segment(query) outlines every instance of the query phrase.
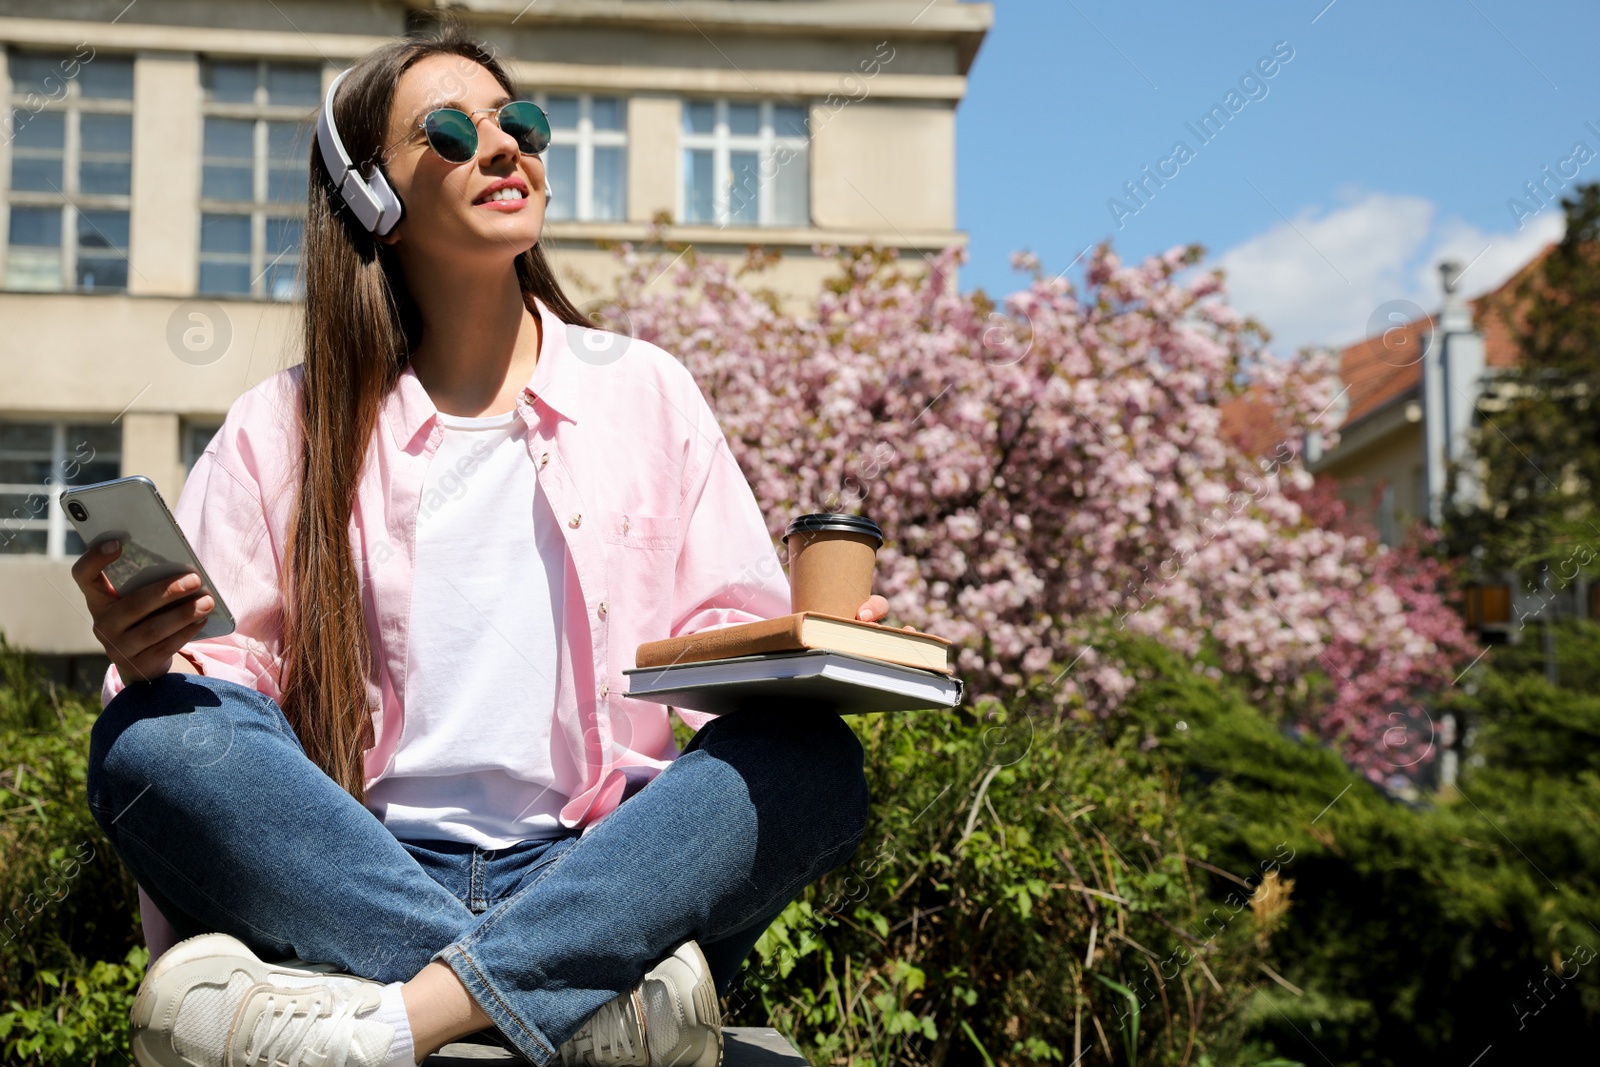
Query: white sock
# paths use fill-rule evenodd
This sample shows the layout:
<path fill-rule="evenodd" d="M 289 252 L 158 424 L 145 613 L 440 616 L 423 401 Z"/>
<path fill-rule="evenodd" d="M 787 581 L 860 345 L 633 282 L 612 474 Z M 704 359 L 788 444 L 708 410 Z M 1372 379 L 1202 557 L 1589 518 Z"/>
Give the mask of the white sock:
<path fill-rule="evenodd" d="M 393 1028 L 394 1035 L 383 1067 L 416 1067 L 414 1042 L 408 1016 L 401 993 L 403 983 L 397 981 L 387 984 L 384 988 L 379 1006 L 370 1013 L 361 1017 L 369 1021 L 377 1021 Z"/>

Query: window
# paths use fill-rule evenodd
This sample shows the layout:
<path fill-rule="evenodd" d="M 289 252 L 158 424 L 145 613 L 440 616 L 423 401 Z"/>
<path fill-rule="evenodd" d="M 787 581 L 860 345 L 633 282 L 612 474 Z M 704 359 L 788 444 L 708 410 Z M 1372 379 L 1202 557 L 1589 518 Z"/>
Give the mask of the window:
<path fill-rule="evenodd" d="M 207 60 L 202 62 L 203 122 L 199 292 L 287 300 L 303 296 L 303 287 L 297 278 L 308 180 L 308 162 L 316 111 L 321 102 L 321 70 L 316 64 Z"/>
<path fill-rule="evenodd" d="M 221 426 L 220 422 L 207 421 L 203 422 L 191 422 L 186 420 L 182 429 L 181 444 L 181 460 L 186 474 L 192 471 L 194 464 L 206 448 Z"/>
<path fill-rule="evenodd" d="M 9 57 L 10 83 L 7 110 L 10 119 L 11 179 L 8 201 L 10 225 L 4 277 L 7 289 L 33 291 L 125 292 L 127 284 L 132 150 L 133 60 L 81 47 L 74 53 L 13 52 Z"/>
<path fill-rule="evenodd" d="M 685 100 L 683 108 L 683 144 L 680 218 L 687 222 L 712 223 L 721 226 L 804 226 L 810 223 L 807 107 L 803 104 L 720 100 Z"/>
<path fill-rule="evenodd" d="M 0 419 L 0 554 L 30 554 L 59 558 L 80 556 L 85 547 L 59 504 L 60 489 L 118 478 L 121 465 L 121 427 L 106 423 L 80 423 Z"/>
<path fill-rule="evenodd" d="M 614 97 L 536 93 L 532 98 L 546 111 L 552 126 L 552 143 L 543 156 L 553 195 L 546 217 L 552 220 L 611 221 L 626 219 L 627 164 L 626 99 Z"/>

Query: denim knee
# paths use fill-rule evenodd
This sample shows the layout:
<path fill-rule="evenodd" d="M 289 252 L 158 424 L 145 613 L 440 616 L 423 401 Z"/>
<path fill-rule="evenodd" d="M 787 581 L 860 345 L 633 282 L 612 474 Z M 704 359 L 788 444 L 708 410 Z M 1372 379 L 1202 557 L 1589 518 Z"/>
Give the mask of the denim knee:
<path fill-rule="evenodd" d="M 91 729 L 86 785 L 89 806 L 97 818 L 110 817 L 120 794 L 130 787 L 141 789 L 154 781 L 173 783 L 217 765 L 233 748 L 239 731 L 261 726 L 300 744 L 276 703 L 256 690 L 227 680 L 170 671 L 154 679 L 130 683 L 106 705 Z"/>
<path fill-rule="evenodd" d="M 864 769 L 864 751 L 852 728 L 840 716 L 829 713 L 775 713 L 753 710 L 714 719 L 697 742 L 719 758 L 759 766 L 763 783 L 758 801 L 775 807 L 790 823 L 795 840 L 808 839 L 817 875 L 845 863 L 854 855 L 867 826 L 870 799 Z"/>

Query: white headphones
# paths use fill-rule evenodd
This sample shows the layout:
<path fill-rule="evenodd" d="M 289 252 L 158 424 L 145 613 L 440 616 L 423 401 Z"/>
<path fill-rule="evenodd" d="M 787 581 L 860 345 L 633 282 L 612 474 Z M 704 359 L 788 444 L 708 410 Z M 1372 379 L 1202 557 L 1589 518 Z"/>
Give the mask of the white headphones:
<path fill-rule="evenodd" d="M 375 161 L 364 176 L 356 170 L 338 134 L 333 117 L 333 103 L 339 84 L 353 68 L 347 68 L 333 80 L 318 118 L 318 141 L 323 161 L 343 200 L 368 231 L 380 236 L 388 234 L 403 217 L 404 207 Z M 545 199 L 547 206 L 553 196 L 547 173 L 545 185 Z"/>

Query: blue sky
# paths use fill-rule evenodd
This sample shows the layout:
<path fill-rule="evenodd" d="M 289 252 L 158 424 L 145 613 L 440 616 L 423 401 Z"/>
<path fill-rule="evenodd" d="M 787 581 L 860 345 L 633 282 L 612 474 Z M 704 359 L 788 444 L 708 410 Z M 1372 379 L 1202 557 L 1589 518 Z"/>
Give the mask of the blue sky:
<path fill-rule="evenodd" d="M 958 224 L 971 238 L 962 284 L 999 296 L 1023 284 L 1008 264 L 1012 250 L 1033 250 L 1051 274 L 1062 270 L 1089 244 L 1111 237 L 1124 260 L 1198 241 L 1227 270 L 1232 301 L 1270 326 L 1280 353 L 1307 343 L 1342 345 L 1366 336 L 1373 311 L 1389 300 L 1409 300 L 1430 311 L 1440 302 L 1435 263 L 1447 256 L 1471 264 L 1463 283 L 1470 295 L 1494 286 L 1561 230 L 1559 206 L 1541 207 L 1523 187 L 1565 167 L 1573 182 L 1600 180 L 1600 3 L 1595 0 L 1237 0 L 1228 4 L 1126 3 L 1113 0 L 997 0 L 994 26 L 982 46 L 958 112 Z M 1213 119 L 1204 144 L 1191 127 L 1218 104 L 1227 121 Z M 1138 202 L 1123 190 L 1129 180 L 1145 182 Z M 1162 187 L 1145 178 L 1145 168 L 1168 175 Z M 1520 218 L 1507 202 L 1516 197 L 1526 206 Z"/>

